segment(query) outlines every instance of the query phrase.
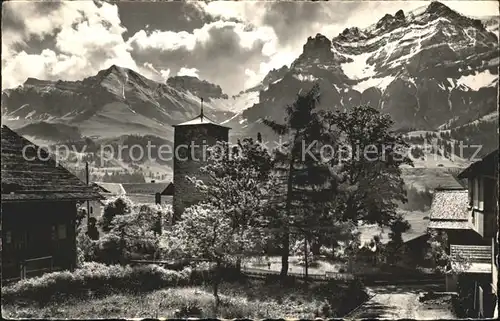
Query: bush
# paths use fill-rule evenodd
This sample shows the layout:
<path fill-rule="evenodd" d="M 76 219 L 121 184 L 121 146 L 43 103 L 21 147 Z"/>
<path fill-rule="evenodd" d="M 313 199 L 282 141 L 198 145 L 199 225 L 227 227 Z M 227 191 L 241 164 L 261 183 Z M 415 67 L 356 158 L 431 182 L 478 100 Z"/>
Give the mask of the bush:
<path fill-rule="evenodd" d="M 193 276 L 201 271 L 194 272 L 190 267 L 179 272 L 165 269 L 156 265 L 127 266 L 113 265 L 106 265 L 98 263 L 84 263 L 83 267 L 72 272 L 66 271 L 49 273 L 39 277 L 22 280 L 14 284 L 2 288 L 2 302 L 11 302 L 21 299 L 26 299 L 36 301 L 48 301 L 59 296 L 80 296 L 85 295 L 90 291 L 96 294 L 104 294 L 119 291 L 135 292 L 148 291 L 170 286 L 179 286 L 191 284 L 199 284 L 197 278 Z"/>
<path fill-rule="evenodd" d="M 113 219 L 118 215 L 125 215 L 130 213 L 133 205 L 129 199 L 125 197 L 118 197 L 118 198 L 108 201 L 104 207 L 104 210 L 100 222 L 99 222 L 101 226 L 103 231 L 108 232 L 111 228 Z"/>
<path fill-rule="evenodd" d="M 175 317 L 178 318 L 187 318 L 192 317 L 197 318 L 201 317 L 203 312 L 198 303 L 196 302 L 187 302 L 189 303 L 185 304 L 179 309 L 175 312 Z"/>

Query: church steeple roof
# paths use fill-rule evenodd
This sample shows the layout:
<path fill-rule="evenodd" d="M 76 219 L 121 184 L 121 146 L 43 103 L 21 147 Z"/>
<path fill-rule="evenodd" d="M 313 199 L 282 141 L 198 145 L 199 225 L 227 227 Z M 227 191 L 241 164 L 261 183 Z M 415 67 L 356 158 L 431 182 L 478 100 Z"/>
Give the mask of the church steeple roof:
<path fill-rule="evenodd" d="M 196 125 L 200 125 L 211 124 L 217 126 L 228 128 L 231 128 L 226 126 L 221 125 L 210 119 L 206 116 L 204 115 L 203 104 L 203 98 L 201 98 L 201 103 L 200 114 L 194 118 L 185 122 L 175 125 L 172 126 L 175 127 L 181 126 Z"/>

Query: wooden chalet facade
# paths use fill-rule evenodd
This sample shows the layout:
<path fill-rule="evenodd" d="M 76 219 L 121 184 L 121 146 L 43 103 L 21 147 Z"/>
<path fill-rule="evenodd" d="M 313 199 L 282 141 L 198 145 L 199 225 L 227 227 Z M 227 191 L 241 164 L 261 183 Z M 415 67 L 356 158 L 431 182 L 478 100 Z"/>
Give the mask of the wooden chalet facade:
<path fill-rule="evenodd" d="M 39 275 L 48 271 L 72 269 L 76 266 L 76 231 L 75 223 L 77 211 L 77 204 L 87 200 L 97 200 L 101 198 L 100 194 L 94 189 L 88 186 L 67 170 L 61 166 L 43 149 L 33 144 L 7 127 L 2 125 L 1 134 L 1 196 L 2 206 L 1 210 L 2 258 L 2 280 L 16 279 Z"/>
<path fill-rule="evenodd" d="M 429 228 L 446 232 L 448 239 L 446 250 L 452 259 L 450 269 L 446 276 L 446 286 L 448 291 L 456 291 L 461 279 L 474 285 L 472 287 L 474 301 L 472 305 L 479 318 L 490 318 L 498 315 L 497 301 L 498 245 L 498 229 L 497 225 L 498 207 L 498 149 L 481 160 L 471 165 L 459 174 L 458 179 L 468 179 L 468 190 L 457 190 L 439 191 L 435 193 L 431 209 Z"/>
<path fill-rule="evenodd" d="M 484 253 L 482 257 L 487 275 L 484 282 L 476 284 L 475 295 L 477 299 L 474 305 L 477 310 L 479 317 L 486 318 L 492 317 L 498 319 L 498 292 L 497 288 L 498 276 L 498 210 L 499 204 L 498 200 L 499 186 L 499 151 L 498 149 L 483 158 L 483 159 L 471 165 L 458 175 L 460 179 L 467 179 L 469 188 L 468 199 L 469 220 L 473 230 L 482 237 L 482 241 L 490 245 L 488 247 L 489 253 Z"/>

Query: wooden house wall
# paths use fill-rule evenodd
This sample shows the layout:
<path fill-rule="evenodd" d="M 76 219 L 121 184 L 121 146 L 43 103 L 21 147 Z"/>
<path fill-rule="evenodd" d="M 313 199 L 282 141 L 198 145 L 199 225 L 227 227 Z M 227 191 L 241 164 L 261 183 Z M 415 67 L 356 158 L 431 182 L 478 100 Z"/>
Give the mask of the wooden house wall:
<path fill-rule="evenodd" d="M 48 269 L 73 269 L 76 264 L 76 239 L 75 222 L 77 207 L 75 201 L 43 202 L 34 201 L 30 202 L 3 203 L 2 209 L 2 279 L 20 277 L 23 264 L 26 260 L 44 257 L 53 257 L 38 261 L 29 261 L 28 269 L 42 268 L 46 271 Z"/>

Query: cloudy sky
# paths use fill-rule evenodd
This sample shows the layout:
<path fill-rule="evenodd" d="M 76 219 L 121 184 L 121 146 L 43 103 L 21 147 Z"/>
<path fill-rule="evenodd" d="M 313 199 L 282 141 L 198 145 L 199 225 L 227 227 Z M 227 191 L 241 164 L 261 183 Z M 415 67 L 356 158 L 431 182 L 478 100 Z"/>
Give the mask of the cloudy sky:
<path fill-rule="evenodd" d="M 386 13 L 394 14 L 399 9 L 406 11 L 428 5 L 430 1 L 345 1 L 334 2 L 289 2 L 261 1 L 230 2 L 226 1 L 198 2 L 109 2 L 87 1 L 44 2 L 12 1 L 2 3 L 2 88 L 8 88 L 22 84 L 27 78 L 76 80 L 93 75 L 113 64 L 133 69 L 154 80 L 162 81 L 173 75 L 192 75 L 220 85 L 226 93 L 233 94 L 260 81 L 270 69 L 291 63 L 301 52 L 307 37 L 320 33 L 332 38 L 349 26 L 365 27 L 376 22 Z M 442 1 L 447 5 L 458 12 L 472 16 L 487 16 L 499 14 L 497 1 Z"/>

